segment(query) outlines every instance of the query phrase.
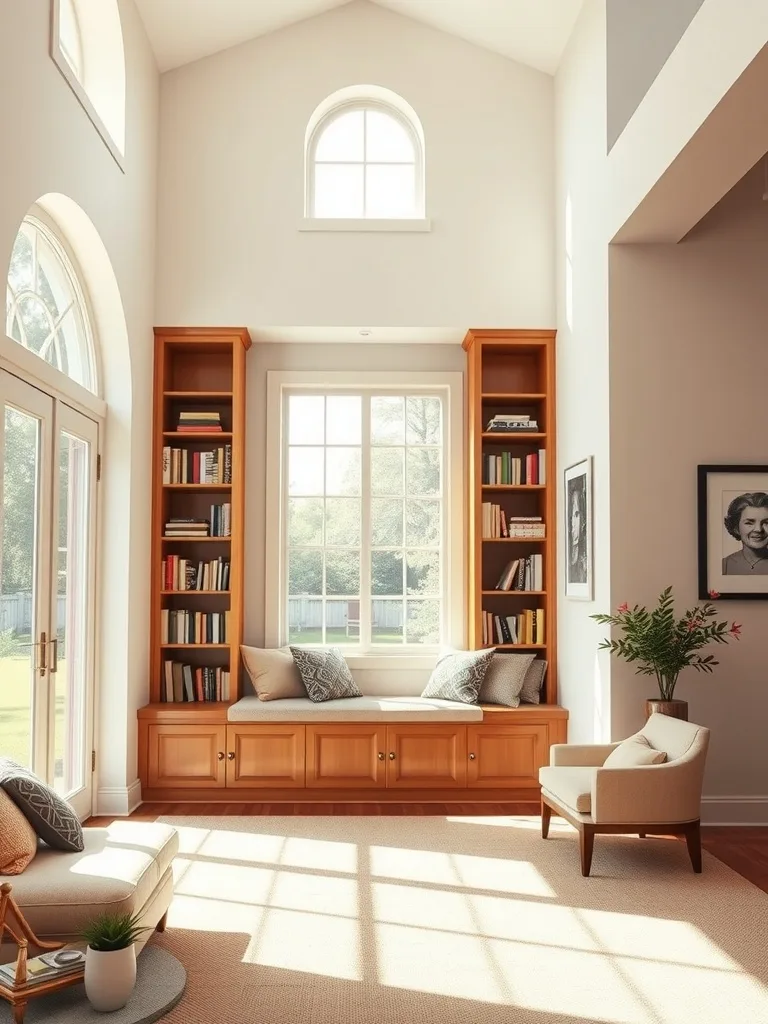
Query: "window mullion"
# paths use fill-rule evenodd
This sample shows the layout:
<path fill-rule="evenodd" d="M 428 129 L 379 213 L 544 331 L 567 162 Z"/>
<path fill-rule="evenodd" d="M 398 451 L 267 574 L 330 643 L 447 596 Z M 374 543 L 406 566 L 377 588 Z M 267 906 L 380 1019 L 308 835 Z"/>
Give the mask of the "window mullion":
<path fill-rule="evenodd" d="M 363 110 L 363 142 L 364 146 L 363 151 L 363 218 L 367 217 L 367 110 Z"/>
<path fill-rule="evenodd" d="M 290 616 L 289 612 L 290 602 L 288 571 L 288 563 L 289 559 L 288 544 L 289 533 L 288 528 L 289 501 L 288 492 L 289 440 L 289 415 L 290 405 L 287 392 L 283 391 L 280 397 L 280 406 L 282 417 L 281 490 L 280 497 L 282 512 L 280 517 L 282 536 L 279 546 L 280 554 L 280 597 L 281 619 L 279 626 L 278 645 L 288 644 L 290 638 Z"/>
<path fill-rule="evenodd" d="M 360 588 L 360 643 L 364 651 L 369 650 L 372 644 L 371 627 L 371 488 L 371 391 L 362 391 L 361 474 L 361 521 Z"/>

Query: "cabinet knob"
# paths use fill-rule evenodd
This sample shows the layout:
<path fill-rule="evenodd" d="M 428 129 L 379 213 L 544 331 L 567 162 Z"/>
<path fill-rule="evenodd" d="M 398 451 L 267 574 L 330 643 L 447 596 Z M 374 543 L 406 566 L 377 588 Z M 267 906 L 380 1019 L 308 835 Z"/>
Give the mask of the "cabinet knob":
<path fill-rule="evenodd" d="M 233 761 L 235 758 L 235 753 L 231 751 L 227 753 L 227 756 L 228 760 Z"/>
<path fill-rule="evenodd" d="M 218 760 L 220 761 L 224 760 L 225 756 L 225 754 L 223 751 L 219 751 L 217 755 Z"/>
<path fill-rule="evenodd" d="M 394 761 L 396 757 L 395 753 L 394 752 L 390 752 L 389 755 L 389 759 L 392 761 Z"/>
<path fill-rule="evenodd" d="M 476 757 L 475 753 L 469 753 L 469 759 L 471 760 L 475 760 L 476 758 Z"/>
<path fill-rule="evenodd" d="M 385 759 L 385 755 L 384 752 L 379 752 L 378 754 L 378 758 L 381 762 L 382 761 Z"/>

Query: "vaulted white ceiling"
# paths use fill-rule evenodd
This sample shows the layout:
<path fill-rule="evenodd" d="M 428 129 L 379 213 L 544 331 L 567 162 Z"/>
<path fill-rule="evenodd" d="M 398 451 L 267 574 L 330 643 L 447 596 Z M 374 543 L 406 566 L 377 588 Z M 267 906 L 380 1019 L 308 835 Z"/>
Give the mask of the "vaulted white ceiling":
<path fill-rule="evenodd" d="M 382 6 L 520 62 L 549 73 L 555 72 L 582 4 L 582 0 L 372 0 Z M 350 0 L 136 0 L 162 72 L 171 69 L 342 5 Z"/>

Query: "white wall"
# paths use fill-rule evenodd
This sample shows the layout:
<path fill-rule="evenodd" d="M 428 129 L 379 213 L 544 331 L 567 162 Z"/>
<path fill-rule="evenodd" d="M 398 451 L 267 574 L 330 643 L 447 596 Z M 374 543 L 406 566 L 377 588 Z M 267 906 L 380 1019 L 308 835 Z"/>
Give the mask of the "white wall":
<path fill-rule="evenodd" d="M 664 586 L 673 585 L 681 611 L 697 603 L 697 535 L 696 468 L 699 463 L 767 463 L 763 430 L 764 384 L 768 371 L 768 348 L 764 342 L 768 311 L 765 269 L 768 264 L 768 202 L 763 201 L 763 169 L 760 163 L 679 245 L 611 247 L 611 511 L 613 519 L 612 593 L 615 601 L 653 603 Z M 742 640 L 713 651 L 721 664 L 712 677 L 684 670 L 674 696 L 689 701 L 689 718 L 713 729 L 705 786 L 705 818 L 711 821 L 768 821 L 768 764 L 765 757 L 764 724 L 768 715 L 768 682 L 764 647 L 765 607 L 762 602 L 722 601 L 719 607 L 723 619 L 744 623 Z M 615 736 L 627 735 L 642 725 L 644 697 L 654 695 L 654 680 L 634 676 L 629 665 L 614 663 L 612 691 Z"/>
<path fill-rule="evenodd" d="M 121 171 L 49 55 L 50 0 L 2 1 L 0 8 L 0 134 L 6 143 L 6 155 L 0 175 L 0 265 L 6 267 L 20 222 L 31 205 L 44 194 L 61 193 L 75 201 L 89 217 L 107 249 L 119 287 L 130 346 L 130 365 L 126 352 L 117 357 L 130 370 L 130 380 L 121 386 L 134 396 L 114 430 L 122 439 L 117 463 L 105 462 L 103 490 L 122 488 L 121 498 L 108 503 L 113 517 L 104 534 L 114 567 L 122 566 L 122 572 L 105 580 L 105 586 L 122 591 L 119 622 L 102 615 L 102 654 L 108 671 L 98 674 L 101 709 L 97 785 L 115 799 L 99 808 L 106 813 L 127 800 L 127 789 L 136 779 L 136 708 L 147 700 L 147 609 L 149 561 L 149 482 L 146 470 L 149 445 L 151 411 L 147 399 L 151 387 L 156 197 L 158 75 L 146 36 L 132 0 L 121 0 L 120 9 L 126 52 L 127 90 L 126 171 Z M 100 337 L 104 361 L 110 362 L 110 346 L 121 344 L 118 336 Z M 132 419 L 132 434 L 126 435 L 126 417 Z M 119 406 L 121 397 L 107 394 Z"/>
<path fill-rule="evenodd" d="M 423 327 L 515 326 L 548 327 L 554 322 L 553 267 L 553 79 L 362 0 L 163 75 L 161 86 L 161 139 L 157 318 L 164 323 L 235 323 L 251 327 L 349 325 Z M 434 230 L 423 234 L 322 234 L 298 232 L 303 212 L 303 146 L 306 126 L 315 107 L 338 88 L 368 82 L 396 91 L 417 110 L 426 135 L 428 208 Z"/>
<path fill-rule="evenodd" d="M 587 616 L 609 606 L 611 532 L 609 491 L 608 322 L 608 243 L 605 200 L 607 185 L 606 134 L 605 36 L 604 0 L 586 0 L 556 78 L 557 246 L 557 445 L 560 482 L 564 467 L 593 456 L 594 543 L 594 602 L 564 599 L 564 573 L 562 487 L 558 517 L 559 555 L 558 656 L 559 700 L 570 711 L 569 740 L 582 743 L 610 735 L 610 663 L 595 653 L 602 631 Z M 571 223 L 567 231 L 566 209 L 570 199 Z"/>

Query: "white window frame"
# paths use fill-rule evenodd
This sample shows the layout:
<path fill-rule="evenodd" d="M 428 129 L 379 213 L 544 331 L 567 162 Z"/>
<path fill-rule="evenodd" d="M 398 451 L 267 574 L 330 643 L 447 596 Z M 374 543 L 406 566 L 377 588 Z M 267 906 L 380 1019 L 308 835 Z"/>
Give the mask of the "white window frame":
<path fill-rule="evenodd" d="M 464 482 L 463 459 L 464 436 L 463 375 L 458 372 L 365 372 L 267 371 L 266 557 L 265 566 L 265 642 L 267 647 L 279 647 L 287 643 L 287 584 L 286 567 L 284 451 L 286 444 L 284 411 L 286 395 L 295 391 L 356 393 L 385 391 L 440 394 L 444 403 L 443 468 L 443 554 L 441 585 L 443 636 L 440 646 L 412 645 L 366 650 L 357 645 L 341 648 L 351 668 L 431 668 L 441 646 L 463 647 L 465 640 L 465 579 Z M 361 595 L 361 611 L 367 595 Z"/>
<path fill-rule="evenodd" d="M 83 81 L 78 75 L 61 47 L 60 32 L 60 0 L 51 0 L 50 35 L 50 54 L 52 59 L 105 144 L 121 171 L 125 174 L 125 66 L 124 45 L 118 7 L 115 9 L 120 35 L 120 53 L 116 59 L 122 62 L 122 118 L 116 134 L 112 133 L 97 110 L 88 92 L 87 83 L 89 71 L 89 43 L 104 38 L 103 10 L 98 6 L 106 0 L 87 0 L 87 15 L 93 12 L 102 14 L 94 25 L 86 24 L 83 9 L 83 0 L 73 0 L 79 29 Z"/>
<path fill-rule="evenodd" d="M 431 230 L 431 222 L 426 215 L 425 151 L 423 132 L 414 112 L 410 114 L 404 101 L 395 102 L 395 94 L 380 89 L 381 95 L 351 95 L 336 102 L 312 123 L 305 142 L 305 211 L 300 231 L 407 232 L 423 232 Z M 379 112 L 392 118 L 402 127 L 412 142 L 414 153 L 414 213 L 411 218 L 319 218 L 314 216 L 316 153 L 318 142 L 328 127 L 338 118 L 351 112 L 368 110 Z M 389 102 L 385 97 L 385 93 L 393 98 Z M 341 90 L 341 96 L 349 90 Z"/>

